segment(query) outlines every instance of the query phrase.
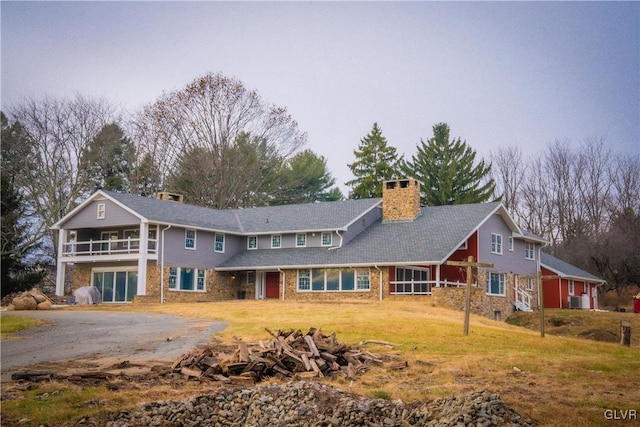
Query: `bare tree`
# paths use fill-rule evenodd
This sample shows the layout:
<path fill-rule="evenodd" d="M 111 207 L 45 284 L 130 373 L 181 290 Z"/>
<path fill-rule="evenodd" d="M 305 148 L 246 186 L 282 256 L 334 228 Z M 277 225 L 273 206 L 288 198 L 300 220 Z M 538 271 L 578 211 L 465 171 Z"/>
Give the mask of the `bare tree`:
<path fill-rule="evenodd" d="M 75 206 L 89 191 L 89 180 L 88 165 L 83 158 L 83 153 L 104 125 L 114 121 L 114 108 L 103 99 L 89 99 L 77 94 L 73 99 L 59 99 L 48 97 L 40 99 L 29 98 L 24 100 L 9 111 L 10 118 L 21 125 L 24 132 L 27 155 L 19 165 L 21 173 L 16 174 L 16 184 L 39 220 L 33 235 L 42 238 L 48 235 L 52 238 L 45 246 L 48 254 L 55 259 L 56 235 L 49 232 L 49 227 Z"/>
<path fill-rule="evenodd" d="M 605 147 L 603 138 L 593 138 L 586 140 L 579 148 L 577 159 L 578 167 L 581 171 L 575 182 L 580 195 L 580 205 L 588 228 L 587 233 L 591 235 L 597 235 L 608 229 L 609 223 L 609 210 L 612 184 L 609 175 L 611 160 L 611 150 Z"/>
<path fill-rule="evenodd" d="M 521 202 L 522 204 L 521 195 L 527 171 L 523 158 L 521 147 L 514 145 L 513 146 L 503 147 L 492 153 L 491 159 L 493 179 L 496 184 L 495 197 L 500 198 L 508 212 L 521 223 L 526 216 L 522 209 Z"/>
<path fill-rule="evenodd" d="M 625 212 L 629 212 L 640 216 L 640 156 L 636 155 L 619 155 L 612 163 L 610 177 L 614 190 L 614 194 L 612 198 L 612 204 L 611 211 L 620 213 Z"/>
<path fill-rule="evenodd" d="M 157 169 L 163 173 L 162 185 L 166 185 L 168 176 L 177 172 L 184 176 L 190 174 L 189 170 L 176 171 L 184 161 L 185 153 L 198 153 L 209 158 L 200 165 L 211 171 L 212 180 L 197 182 L 203 175 L 193 177 L 193 185 L 203 185 L 204 189 L 198 191 L 202 197 L 208 199 L 207 205 L 219 208 L 241 206 L 241 200 L 246 200 L 246 189 L 234 181 L 238 172 L 251 173 L 243 168 L 237 157 L 238 147 L 244 137 L 263 143 L 264 152 L 284 159 L 291 155 L 306 142 L 306 135 L 299 130 L 297 123 L 284 108 L 266 104 L 256 92 L 247 89 L 240 81 L 222 75 L 211 73 L 198 78 L 187 85 L 184 89 L 165 94 L 154 103 L 145 107 L 136 119 L 136 138 L 140 144 L 140 154 L 153 159 Z M 258 186 L 261 180 L 251 180 Z M 203 196 L 202 191 L 209 192 Z"/>

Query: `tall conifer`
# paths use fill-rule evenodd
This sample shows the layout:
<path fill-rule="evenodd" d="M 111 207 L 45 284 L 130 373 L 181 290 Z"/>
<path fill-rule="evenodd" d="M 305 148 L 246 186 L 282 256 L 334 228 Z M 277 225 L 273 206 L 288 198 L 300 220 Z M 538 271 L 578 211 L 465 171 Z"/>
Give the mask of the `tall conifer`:
<path fill-rule="evenodd" d="M 421 204 L 431 206 L 486 202 L 491 198 L 496 183 L 490 178 L 491 164 L 485 164 L 484 159 L 475 164 L 476 152 L 464 141 L 459 138 L 451 140 L 449 126 L 445 123 L 439 123 L 433 126 L 434 135 L 426 144 L 423 140 L 417 148 L 417 154 L 412 155 L 411 161 L 404 165 L 403 170 L 407 176 L 411 176 L 421 181 Z"/>
<path fill-rule="evenodd" d="M 386 180 L 397 178 L 400 165 L 400 160 L 398 157 L 396 148 L 389 145 L 380 128 L 376 122 L 373 127 L 369 134 L 362 138 L 357 150 L 353 150 L 356 160 L 348 166 L 355 177 L 356 178 L 345 183 L 347 186 L 351 187 L 349 198 L 354 199 L 381 197 L 382 193 L 382 182 Z"/>

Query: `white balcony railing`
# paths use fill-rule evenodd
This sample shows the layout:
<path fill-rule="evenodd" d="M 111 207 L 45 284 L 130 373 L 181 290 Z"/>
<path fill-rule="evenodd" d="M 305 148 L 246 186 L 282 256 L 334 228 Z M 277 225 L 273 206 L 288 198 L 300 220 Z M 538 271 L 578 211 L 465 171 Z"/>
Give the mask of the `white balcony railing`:
<path fill-rule="evenodd" d="M 95 240 L 67 242 L 63 244 L 63 256 L 97 256 L 104 255 L 144 253 L 146 252 L 140 250 L 140 238 L 128 238 L 124 239 Z M 157 239 L 148 239 L 148 241 L 146 253 L 154 254 L 157 253 Z"/>
<path fill-rule="evenodd" d="M 431 295 L 431 291 L 432 287 L 462 287 L 466 286 L 466 282 L 439 281 L 432 280 L 428 281 L 391 281 L 390 284 L 394 285 L 394 291 L 389 293 L 396 295 Z M 475 283 L 473 286 L 477 286 Z"/>

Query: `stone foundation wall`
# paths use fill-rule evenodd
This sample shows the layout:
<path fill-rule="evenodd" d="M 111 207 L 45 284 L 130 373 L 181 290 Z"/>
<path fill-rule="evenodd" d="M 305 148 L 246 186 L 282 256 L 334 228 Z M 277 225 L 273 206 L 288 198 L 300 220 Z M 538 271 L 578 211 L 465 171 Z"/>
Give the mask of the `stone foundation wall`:
<path fill-rule="evenodd" d="M 471 291 L 470 308 L 471 313 L 496 320 L 505 321 L 514 311 L 513 302 L 510 298 L 501 296 L 487 295 L 485 289 L 472 287 Z M 463 286 L 459 288 L 432 288 L 432 302 L 436 306 L 461 311 L 465 310 L 465 294 L 466 290 Z"/>

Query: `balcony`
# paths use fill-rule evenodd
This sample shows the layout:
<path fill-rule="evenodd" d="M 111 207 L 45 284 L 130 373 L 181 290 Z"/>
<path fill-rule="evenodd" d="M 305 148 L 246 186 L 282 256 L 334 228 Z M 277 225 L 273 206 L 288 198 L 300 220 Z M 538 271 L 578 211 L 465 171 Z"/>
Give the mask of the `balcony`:
<path fill-rule="evenodd" d="M 157 250 L 158 244 L 157 239 L 148 238 L 146 251 L 140 249 L 140 238 L 130 238 L 122 239 L 95 240 L 91 239 L 87 241 L 72 241 L 63 243 L 62 257 L 67 261 L 85 261 L 108 260 L 134 260 L 139 258 L 141 254 L 147 254 L 149 259 L 157 259 Z"/>
<path fill-rule="evenodd" d="M 432 287 L 462 287 L 466 286 L 466 283 L 448 281 L 446 280 L 442 280 L 438 282 L 434 280 L 412 280 L 410 281 L 391 281 L 392 288 L 391 295 L 431 295 L 431 291 Z M 472 286 L 476 287 L 477 283 Z"/>

